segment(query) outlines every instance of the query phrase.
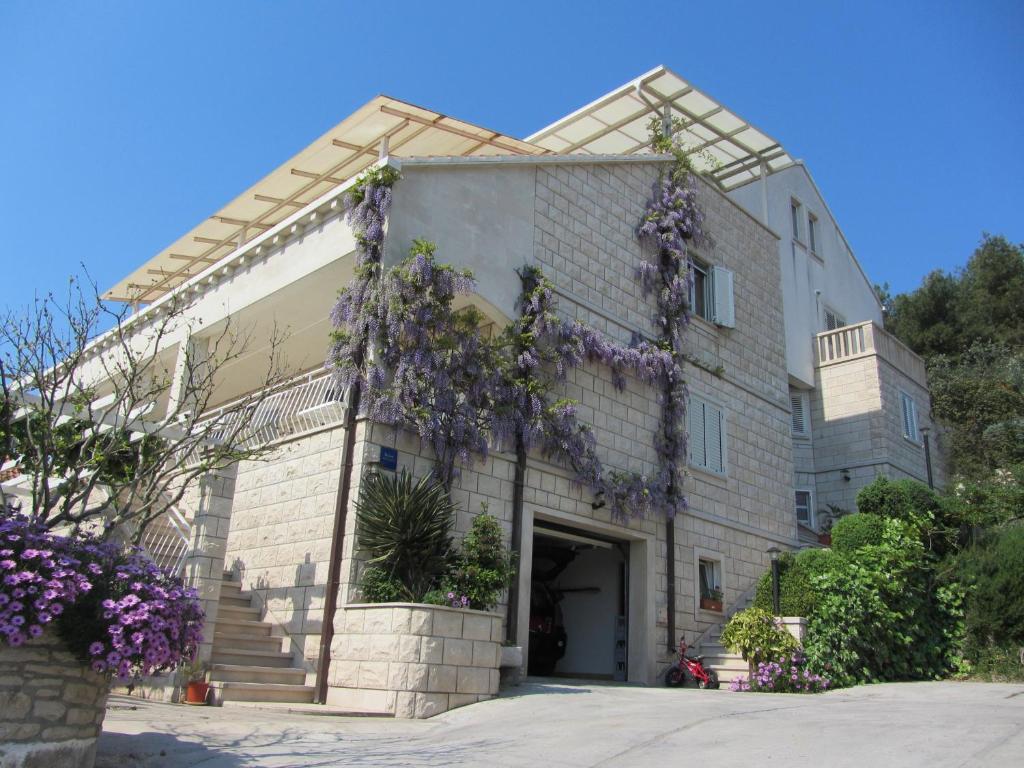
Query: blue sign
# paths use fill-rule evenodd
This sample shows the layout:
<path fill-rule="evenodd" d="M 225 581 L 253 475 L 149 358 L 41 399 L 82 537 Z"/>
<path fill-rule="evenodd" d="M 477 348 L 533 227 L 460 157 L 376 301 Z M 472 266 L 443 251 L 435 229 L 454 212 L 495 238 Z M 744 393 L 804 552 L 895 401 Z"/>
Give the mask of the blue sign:
<path fill-rule="evenodd" d="M 391 471 L 397 471 L 398 454 L 397 449 L 380 446 L 379 463 L 381 468 Z"/>

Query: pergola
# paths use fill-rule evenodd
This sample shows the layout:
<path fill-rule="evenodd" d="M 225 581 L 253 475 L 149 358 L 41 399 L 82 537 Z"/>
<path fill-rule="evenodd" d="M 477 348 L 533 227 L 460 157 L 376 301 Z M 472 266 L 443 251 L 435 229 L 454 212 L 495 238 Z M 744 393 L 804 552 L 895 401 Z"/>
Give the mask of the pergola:
<path fill-rule="evenodd" d="M 407 158 L 530 155 L 625 155 L 650 153 L 648 126 L 652 117 L 681 120 L 683 143 L 692 151 L 696 167 L 725 192 L 792 165 L 794 160 L 779 143 L 662 65 L 618 88 L 534 134 L 521 140 L 385 96 L 378 96 L 112 287 L 104 296 L 108 299 L 149 305 L 236 251 L 386 156 Z"/>

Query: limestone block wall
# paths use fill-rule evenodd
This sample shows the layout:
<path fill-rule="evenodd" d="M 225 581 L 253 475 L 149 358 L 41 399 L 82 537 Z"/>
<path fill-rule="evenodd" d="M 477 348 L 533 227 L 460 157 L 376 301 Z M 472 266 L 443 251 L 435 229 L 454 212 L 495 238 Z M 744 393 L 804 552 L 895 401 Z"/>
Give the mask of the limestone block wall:
<path fill-rule="evenodd" d="M 382 712 L 405 718 L 424 718 L 495 696 L 498 690 L 503 620 L 500 614 L 417 604 L 392 603 L 372 605 L 349 605 L 344 608 L 332 645 L 332 661 L 330 667 L 328 705 L 361 711 Z"/>
<path fill-rule="evenodd" d="M 238 468 L 230 531 L 228 535 L 225 567 L 241 579 L 243 590 L 251 591 L 266 620 L 283 629 L 286 637 L 283 649 L 294 653 L 297 661 L 303 661 L 308 671 L 313 673 L 318 654 L 334 514 L 341 473 L 341 462 L 344 428 L 337 427 L 278 444 L 272 453 L 260 460 L 243 462 Z"/>
<path fill-rule="evenodd" d="M 56 766 L 71 768 L 91 768 L 95 755 L 95 745 L 105 714 L 109 680 L 107 675 L 95 673 L 65 649 L 63 645 L 51 632 L 16 648 L 0 643 L 0 765 L 16 768 L 23 766 Z"/>

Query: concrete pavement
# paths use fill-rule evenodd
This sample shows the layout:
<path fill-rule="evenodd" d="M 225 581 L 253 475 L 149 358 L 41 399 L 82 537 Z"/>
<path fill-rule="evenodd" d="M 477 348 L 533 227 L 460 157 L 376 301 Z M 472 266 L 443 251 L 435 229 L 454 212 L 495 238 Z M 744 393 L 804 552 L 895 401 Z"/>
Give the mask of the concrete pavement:
<path fill-rule="evenodd" d="M 274 768 L 316 766 L 537 766 L 559 768 L 701 765 L 726 766 L 927 766 L 931 768 L 1024 766 L 1024 685 L 939 682 L 868 685 L 816 696 L 750 694 L 689 689 L 642 688 L 584 683 L 526 683 L 496 700 L 459 709 L 427 721 L 340 717 L 237 708 L 195 708 L 113 697 L 99 745 L 98 768 Z"/>

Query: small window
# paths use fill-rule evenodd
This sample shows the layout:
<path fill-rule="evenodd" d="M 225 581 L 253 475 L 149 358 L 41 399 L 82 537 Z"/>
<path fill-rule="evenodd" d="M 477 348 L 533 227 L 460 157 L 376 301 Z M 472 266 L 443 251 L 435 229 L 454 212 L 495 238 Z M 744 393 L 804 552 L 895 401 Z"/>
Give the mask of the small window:
<path fill-rule="evenodd" d="M 826 331 L 836 330 L 847 325 L 846 320 L 838 313 L 830 308 L 826 307 L 824 311 L 825 327 Z"/>
<path fill-rule="evenodd" d="M 817 254 L 817 239 L 818 219 L 812 214 L 808 214 L 808 245 L 811 252 Z"/>
<path fill-rule="evenodd" d="M 721 566 L 721 562 L 701 557 L 698 562 L 698 575 L 700 594 L 700 604 L 702 609 L 721 611 L 723 598 Z"/>
<path fill-rule="evenodd" d="M 810 436 L 808 397 L 806 392 L 790 392 L 791 401 L 792 435 L 796 437 L 806 437 Z"/>
<path fill-rule="evenodd" d="M 900 390 L 901 414 L 903 437 L 915 443 L 920 443 L 920 436 L 918 424 L 918 418 L 915 401 L 908 393 Z"/>
<path fill-rule="evenodd" d="M 802 229 L 801 225 L 802 211 L 802 207 L 800 203 L 795 200 L 791 200 L 792 234 L 794 240 L 802 241 Z"/>
<path fill-rule="evenodd" d="M 690 296 L 691 314 L 698 316 L 711 322 L 712 316 L 711 308 L 712 300 L 710 288 L 711 283 L 706 266 L 695 261 L 692 263 L 693 279 L 690 289 Z"/>
<path fill-rule="evenodd" d="M 812 497 L 811 490 L 801 489 L 795 491 L 795 506 L 797 521 L 802 524 L 808 527 L 813 528 L 814 521 Z"/>
<path fill-rule="evenodd" d="M 725 474 L 725 422 L 723 409 L 694 395 L 690 401 L 688 415 L 689 441 L 689 460 L 690 466 L 719 474 Z"/>

